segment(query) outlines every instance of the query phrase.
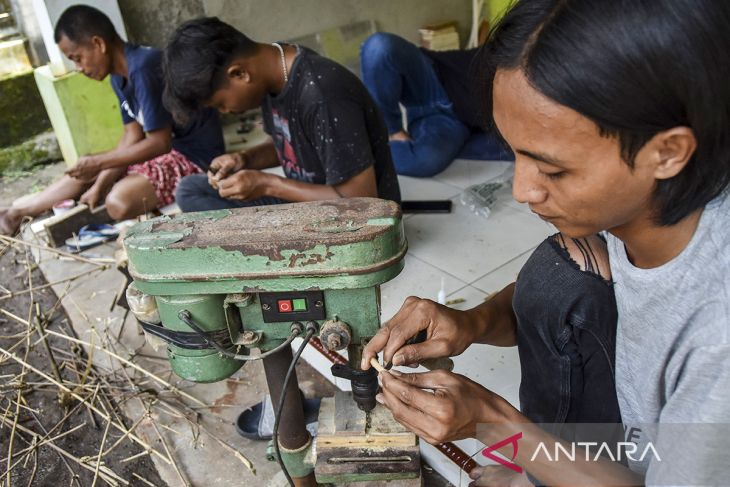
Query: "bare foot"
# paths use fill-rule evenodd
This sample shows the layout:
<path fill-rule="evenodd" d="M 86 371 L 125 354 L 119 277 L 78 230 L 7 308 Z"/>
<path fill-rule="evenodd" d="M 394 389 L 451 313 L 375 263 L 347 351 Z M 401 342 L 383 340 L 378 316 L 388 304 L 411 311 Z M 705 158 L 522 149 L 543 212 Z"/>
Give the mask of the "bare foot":
<path fill-rule="evenodd" d="M 476 467 L 469 473 L 469 477 L 474 481 L 469 485 L 474 486 L 516 487 L 533 487 L 533 484 L 530 482 L 525 473 L 519 474 L 499 465 L 489 465 L 491 466 Z"/>
<path fill-rule="evenodd" d="M 23 217 L 19 215 L 10 208 L 0 208 L 0 235 L 12 235 L 16 233 L 19 227 Z"/>
<path fill-rule="evenodd" d="M 400 141 L 405 142 L 410 141 L 412 140 L 409 134 L 402 130 L 397 132 L 390 134 L 389 139 L 391 141 Z"/>

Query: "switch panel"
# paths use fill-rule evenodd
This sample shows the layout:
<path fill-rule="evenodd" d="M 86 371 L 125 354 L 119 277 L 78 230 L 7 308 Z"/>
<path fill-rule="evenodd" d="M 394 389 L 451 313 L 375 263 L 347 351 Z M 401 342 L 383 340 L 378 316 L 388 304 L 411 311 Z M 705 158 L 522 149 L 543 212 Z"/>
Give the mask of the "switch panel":
<path fill-rule="evenodd" d="M 322 291 L 293 291 L 291 292 L 263 293 L 259 293 L 259 300 L 261 307 L 263 318 L 265 323 L 269 323 L 317 320 L 323 320 L 326 318 L 324 296 Z"/>

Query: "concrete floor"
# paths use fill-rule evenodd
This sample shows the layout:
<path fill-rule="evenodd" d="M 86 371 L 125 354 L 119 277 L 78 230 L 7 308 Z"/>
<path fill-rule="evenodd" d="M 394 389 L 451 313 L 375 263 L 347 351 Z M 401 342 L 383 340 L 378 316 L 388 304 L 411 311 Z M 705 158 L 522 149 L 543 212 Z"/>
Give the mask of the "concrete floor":
<path fill-rule="evenodd" d="M 472 307 L 513 280 L 532 250 L 554 230 L 511 199 L 508 188 L 500 190 L 497 203 L 487 220 L 459 203 L 459 196 L 467 186 L 496 177 L 511 166 L 508 162 L 456 161 L 448 170 L 432 179 L 400 178 L 404 199 L 453 199 L 454 211 L 447 215 L 407 215 L 404 221 L 410 248 L 402 274 L 382 287 L 382 315 L 384 320 L 393 315 L 409 294 L 435 299 L 443 282 L 448 299 L 460 298 L 465 301 L 453 306 L 462 309 Z M 220 439 L 252 461 L 257 471 L 255 476 L 244 467 L 234 454 L 208 435 L 191 427 L 188 420 L 172 414 L 155 413 L 153 419 L 161 427 L 161 432 L 180 468 L 180 473 L 172 466 L 156 460 L 161 477 L 170 486 L 184 485 L 183 479 L 193 486 L 233 485 L 284 485 L 278 465 L 265 459 L 266 442 L 254 442 L 244 439 L 234 431 L 233 422 L 240 411 L 260 401 L 267 391 L 261 363 L 249 363 L 228 380 L 204 385 L 185 382 L 172 375 L 165 359 L 148 345 L 131 316 L 123 323 L 123 312 L 118 308 L 108 311 L 123 278 L 113 268 L 75 281 L 63 303 L 80 338 L 88 341 L 96 333 L 96 342 L 120 335 L 117 353 L 138 363 L 209 406 L 198 410 L 200 423 Z M 516 404 L 520 369 L 516 351 L 475 344 L 455 360 L 455 371 L 466 375 Z M 89 264 L 65 261 L 43 252 L 38 262 L 49 282 L 92 268 Z M 452 462 L 428 445 L 422 443 L 422 452 L 428 463 L 454 485 L 466 485 L 469 481 Z M 299 371 L 304 392 L 326 394 L 331 386 L 307 365 Z M 137 400 L 124 403 L 125 412 L 133 423 L 145 412 Z M 87 256 L 112 257 L 114 245 L 106 244 L 85 252 Z M 150 421 L 143 421 L 137 433 L 152 442 L 158 439 Z M 117 361 L 98 351 L 93 360 L 101 367 L 118 368 Z M 469 454 L 478 452 L 482 446 L 472 439 L 456 443 Z M 444 480 L 429 480 L 430 485 L 444 485 Z M 54 286 L 57 293 L 64 293 L 65 285 Z M 314 367 L 321 370 L 323 363 L 313 360 Z"/>

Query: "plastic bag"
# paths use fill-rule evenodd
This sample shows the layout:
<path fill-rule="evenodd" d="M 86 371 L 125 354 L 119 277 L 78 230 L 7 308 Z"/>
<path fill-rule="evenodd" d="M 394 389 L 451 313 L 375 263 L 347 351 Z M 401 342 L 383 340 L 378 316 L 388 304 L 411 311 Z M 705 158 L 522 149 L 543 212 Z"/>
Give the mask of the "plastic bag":
<path fill-rule="evenodd" d="M 513 166 L 510 166 L 500 175 L 487 181 L 470 186 L 463 191 L 460 198 L 461 203 L 469 208 L 475 213 L 485 218 L 489 217 L 494 206 L 497 200 L 497 192 L 503 188 L 510 188 L 514 171 Z"/>
<path fill-rule="evenodd" d="M 150 323 L 159 324 L 161 321 L 157 304 L 154 297 L 141 292 L 132 283 L 127 287 L 126 294 L 126 298 L 130 309 L 137 319 Z"/>

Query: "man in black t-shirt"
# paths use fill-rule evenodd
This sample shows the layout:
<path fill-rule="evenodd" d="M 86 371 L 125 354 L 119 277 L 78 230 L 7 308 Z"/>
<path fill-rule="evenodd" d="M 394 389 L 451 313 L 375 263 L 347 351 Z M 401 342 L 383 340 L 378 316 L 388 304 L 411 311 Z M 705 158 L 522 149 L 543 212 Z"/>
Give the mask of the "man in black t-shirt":
<path fill-rule="evenodd" d="M 382 116 L 362 83 L 345 68 L 305 48 L 293 45 L 258 43 L 216 18 L 204 18 L 185 23 L 176 30 L 165 52 L 166 103 L 175 116 L 183 119 L 205 107 L 213 107 L 223 112 L 240 113 L 258 106 L 262 107 L 265 131 L 271 136 L 268 142 L 242 152 L 220 156 L 213 161 L 207 175 L 193 175 L 182 180 L 177 191 L 177 201 L 183 211 L 196 211 L 266 204 L 322 200 L 345 197 L 368 196 L 400 201 L 400 192 L 388 144 L 387 132 Z M 260 170 L 281 164 L 285 178 Z"/>
<path fill-rule="evenodd" d="M 390 33 L 375 33 L 367 39 L 361 48 L 361 69 L 364 83 L 384 116 L 389 135 L 392 154 L 397 172 L 404 175 L 421 177 L 432 176 L 442 171 L 457 157 L 472 159 L 513 160 L 511 153 L 500 144 L 494 134 L 484 132 L 485 121 L 480 109 L 480 100 L 474 89 L 479 84 L 473 82 L 474 62 L 478 49 L 443 51 L 431 51 L 419 48 L 400 37 Z M 406 109 L 407 132 L 403 125 L 400 105 Z"/>

